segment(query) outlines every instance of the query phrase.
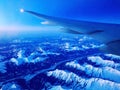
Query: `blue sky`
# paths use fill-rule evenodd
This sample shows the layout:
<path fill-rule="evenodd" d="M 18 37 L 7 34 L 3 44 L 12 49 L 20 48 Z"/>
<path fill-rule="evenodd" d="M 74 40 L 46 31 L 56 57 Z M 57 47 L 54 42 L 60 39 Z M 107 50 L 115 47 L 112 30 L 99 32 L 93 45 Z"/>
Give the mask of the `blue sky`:
<path fill-rule="evenodd" d="M 120 0 L 0 0 L 0 27 L 7 26 L 39 26 L 41 25 L 40 22 L 43 21 L 29 14 L 25 13 L 21 13 L 19 12 L 20 8 L 25 8 L 23 9 L 31 10 L 42 13 L 48 15 L 62 17 L 67 18 L 89 20 L 90 22 L 90 20 L 94 21 L 111 22 L 119 23 L 120 21 Z"/>

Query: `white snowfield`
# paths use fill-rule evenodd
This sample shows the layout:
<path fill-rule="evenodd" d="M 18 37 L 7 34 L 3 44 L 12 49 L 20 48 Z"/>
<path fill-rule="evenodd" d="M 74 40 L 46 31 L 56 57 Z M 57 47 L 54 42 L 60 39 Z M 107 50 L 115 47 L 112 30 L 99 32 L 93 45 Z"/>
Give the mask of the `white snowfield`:
<path fill-rule="evenodd" d="M 120 60 L 120 56 L 112 54 L 106 54 L 104 55 L 113 59 L 117 59 Z"/>
<path fill-rule="evenodd" d="M 117 83 L 110 81 L 99 78 L 93 78 L 87 79 L 89 78 L 83 78 L 71 72 L 64 72 L 66 71 L 55 69 L 57 70 L 51 71 L 50 71 L 46 74 L 50 77 L 51 76 L 61 81 L 64 81 L 62 82 L 67 84 L 65 84 L 64 84 L 64 88 L 65 86 L 66 85 L 67 88 L 71 88 L 73 90 L 97 90 L 95 89 L 100 90 L 120 90 L 120 84 L 118 83 Z M 69 83 L 69 86 L 67 86 L 68 85 Z"/>
<path fill-rule="evenodd" d="M 66 63 L 65 66 L 66 67 L 70 69 L 72 69 L 75 71 L 73 72 L 68 71 L 70 70 L 66 71 L 57 69 L 52 71 L 50 71 L 46 74 L 50 77 L 53 77 L 59 81 L 63 81 L 64 85 L 63 83 L 64 86 L 63 86 L 62 85 L 63 89 L 59 89 L 62 90 L 67 90 L 63 87 L 69 88 L 68 89 L 77 90 L 97 90 L 95 89 L 100 90 L 120 90 L 120 64 L 115 62 L 111 60 L 105 60 L 103 59 L 99 56 L 90 56 L 86 58 L 88 59 L 87 60 L 92 63 L 93 63 L 98 66 L 95 66 L 91 64 L 86 62 L 83 64 L 82 65 L 80 64 L 75 60 L 76 61 L 71 61 Z M 74 73 L 75 72 L 84 72 L 85 74 L 85 76 L 81 76 Z M 114 57 L 115 56 L 112 56 L 114 59 L 118 59 L 118 56 Z M 109 56 L 111 57 L 111 55 Z M 86 77 L 87 76 L 89 77 Z M 69 87 L 68 86 L 69 84 Z"/>
<path fill-rule="evenodd" d="M 104 60 L 99 56 L 90 56 L 92 57 L 88 57 L 88 61 L 89 61 L 96 64 L 97 65 L 99 65 L 101 67 L 110 67 L 116 69 L 120 71 L 120 64 L 118 63 L 114 63 L 116 62 L 108 60 Z"/>
<path fill-rule="evenodd" d="M 52 77 L 52 79 L 56 81 L 54 86 L 54 82 L 53 84 L 50 88 L 49 90 L 97 90 L 120 90 L 120 56 L 115 55 L 111 54 L 104 54 L 104 56 L 112 59 L 105 59 L 101 56 L 89 56 L 85 59 L 87 60 L 82 60 L 83 63 L 81 65 L 81 59 L 71 60 L 64 61 L 64 63 L 61 63 L 63 62 L 62 60 L 58 63 L 58 62 L 50 68 L 45 71 L 47 76 L 45 77 L 47 78 Z M 37 52 L 33 52 L 28 56 L 26 57 L 24 53 L 24 50 L 20 50 L 17 54 L 17 58 L 12 58 L 8 61 L 7 62 L 11 62 L 18 66 L 25 63 L 34 63 L 41 62 L 42 64 L 42 61 L 46 60 L 47 57 L 41 57 Z M 3 74 L 7 72 L 6 63 L 6 62 L 0 62 L 0 73 L 4 73 Z M 12 88 L 16 88 L 18 87 L 14 85 L 16 84 L 4 84 L 0 90 L 7 90 L 2 88 L 7 88 L 5 87 L 9 86 Z M 60 62 L 64 67 L 64 69 L 57 68 L 58 65 L 61 65 Z M 42 52 L 42 54 L 47 54 L 49 53 Z M 25 78 L 31 77 L 28 75 Z M 81 72 L 83 73 L 81 76 Z M 34 76 L 33 74 L 33 76 L 32 79 Z M 56 84 L 57 82 L 57 86 Z"/>
<path fill-rule="evenodd" d="M 39 54 L 36 52 L 31 53 L 30 56 L 26 57 L 25 57 L 24 53 L 26 52 L 24 50 L 20 50 L 17 54 L 18 58 L 11 58 L 10 62 L 12 62 L 16 64 L 16 65 L 20 65 L 26 63 L 36 63 L 42 61 L 43 61 L 48 57 L 44 57 L 43 59 L 43 57 L 39 57 L 33 58 L 37 55 Z"/>

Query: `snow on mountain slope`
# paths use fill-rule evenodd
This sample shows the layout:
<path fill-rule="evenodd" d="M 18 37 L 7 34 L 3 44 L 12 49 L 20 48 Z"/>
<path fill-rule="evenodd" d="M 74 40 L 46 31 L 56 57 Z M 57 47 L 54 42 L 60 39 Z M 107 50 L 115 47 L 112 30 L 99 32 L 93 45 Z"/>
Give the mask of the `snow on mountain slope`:
<path fill-rule="evenodd" d="M 24 42 L 24 39 L 23 41 L 19 40 L 19 43 L 15 43 L 5 44 L 5 48 L 1 49 L 0 54 L 0 89 L 3 90 L 9 89 L 12 90 L 97 90 L 120 90 L 120 56 L 115 55 L 111 54 L 107 54 L 101 53 L 98 49 L 99 46 L 102 46 L 98 43 L 94 45 L 93 41 L 88 41 L 88 38 L 83 37 L 83 39 L 76 37 L 74 38 L 68 37 L 66 38 L 60 38 L 54 39 L 48 38 L 44 39 L 40 39 L 34 42 L 30 41 Z"/>

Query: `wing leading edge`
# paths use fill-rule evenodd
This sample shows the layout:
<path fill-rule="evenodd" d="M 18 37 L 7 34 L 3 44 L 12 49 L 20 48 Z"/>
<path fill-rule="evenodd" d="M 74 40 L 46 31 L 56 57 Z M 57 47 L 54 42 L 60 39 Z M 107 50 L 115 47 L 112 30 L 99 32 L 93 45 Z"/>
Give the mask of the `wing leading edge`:
<path fill-rule="evenodd" d="M 67 28 L 67 32 L 78 34 L 83 34 L 91 36 L 97 40 L 106 44 L 108 46 L 103 50 L 106 51 L 107 51 L 114 54 L 119 54 L 120 56 L 120 24 L 105 23 L 95 22 L 86 21 L 76 20 L 61 18 L 57 17 L 49 16 L 35 12 L 32 11 L 22 10 L 23 11 L 34 15 L 40 18 L 56 24 L 57 25 L 64 26 L 62 27 Z"/>

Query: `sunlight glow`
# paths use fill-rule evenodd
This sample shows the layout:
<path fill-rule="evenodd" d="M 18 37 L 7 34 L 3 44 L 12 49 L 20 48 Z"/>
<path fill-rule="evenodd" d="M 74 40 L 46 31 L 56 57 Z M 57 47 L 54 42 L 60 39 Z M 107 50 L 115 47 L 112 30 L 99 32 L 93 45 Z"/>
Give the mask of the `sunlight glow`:
<path fill-rule="evenodd" d="M 20 9 L 20 12 L 23 13 L 24 11 L 24 9 Z"/>

